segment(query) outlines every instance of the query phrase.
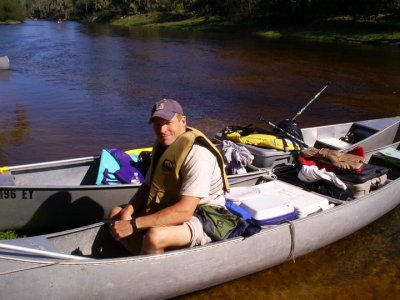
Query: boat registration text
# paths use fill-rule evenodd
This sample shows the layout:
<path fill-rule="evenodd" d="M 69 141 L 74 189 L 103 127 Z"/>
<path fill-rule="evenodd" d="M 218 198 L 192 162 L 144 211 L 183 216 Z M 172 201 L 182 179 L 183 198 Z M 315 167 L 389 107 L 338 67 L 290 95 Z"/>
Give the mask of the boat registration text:
<path fill-rule="evenodd" d="M 32 199 L 34 190 L 28 189 L 17 190 L 11 189 L 0 189 L 0 199 L 17 199 L 15 198 L 24 199 Z"/>

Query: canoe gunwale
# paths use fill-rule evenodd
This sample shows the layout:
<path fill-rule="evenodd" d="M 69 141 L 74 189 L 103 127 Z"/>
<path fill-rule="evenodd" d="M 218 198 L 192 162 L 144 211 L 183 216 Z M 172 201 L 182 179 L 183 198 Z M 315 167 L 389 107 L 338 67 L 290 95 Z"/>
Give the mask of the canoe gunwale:
<path fill-rule="evenodd" d="M 241 242 L 245 240 L 268 234 L 272 231 L 281 230 L 287 228 L 288 233 L 290 233 L 290 223 L 284 223 L 279 225 L 267 226 L 263 226 L 261 231 L 252 236 L 245 238 L 241 236 L 222 241 L 215 242 L 201 246 L 169 251 L 162 254 L 144 255 L 123 257 L 113 258 L 97 259 L 89 257 L 85 260 L 57 260 L 58 264 L 75 265 L 80 265 L 85 264 L 92 265 L 118 263 L 123 262 L 140 261 L 155 260 L 161 258 L 167 258 L 170 256 L 180 255 L 184 253 L 199 252 L 207 251 L 211 248 L 218 247 L 227 247 L 228 245 Z M 308 223 L 315 219 L 320 219 L 323 215 L 338 214 L 343 210 L 348 210 L 352 207 L 356 207 L 372 198 L 378 198 L 380 194 L 384 194 L 387 189 L 395 189 L 396 187 L 400 187 L 400 179 L 392 180 L 378 189 L 360 198 L 348 201 L 344 201 L 341 204 L 329 209 L 298 219 L 291 221 L 295 228 L 304 223 Z M 92 229 L 100 228 L 102 226 L 106 226 L 107 222 L 103 221 L 76 229 L 72 229 L 56 233 L 44 235 L 44 238 L 50 240 L 55 237 L 60 237 Z M 20 261 L 35 263 L 39 263 L 43 262 L 42 258 L 34 259 L 13 258 Z M 398 205 L 399 201 L 390 208 L 390 209 L 380 212 L 377 219 Z M 347 232 L 345 236 L 352 234 L 360 228 Z M 337 200 L 337 199 L 325 196 L 329 200 L 333 202 Z M 45 262 L 49 260 L 48 258 L 44 258 Z M 344 236 L 337 238 L 337 240 L 343 238 Z M 294 251 L 296 251 L 296 245 L 294 245 Z M 0 258 L 4 258 L 4 256 L 0 256 Z"/>

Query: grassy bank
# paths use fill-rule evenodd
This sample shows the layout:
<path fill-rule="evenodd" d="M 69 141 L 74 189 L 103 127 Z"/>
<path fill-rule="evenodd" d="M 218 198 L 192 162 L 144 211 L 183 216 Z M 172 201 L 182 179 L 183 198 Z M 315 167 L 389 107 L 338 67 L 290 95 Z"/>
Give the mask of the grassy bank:
<path fill-rule="evenodd" d="M 395 19 L 390 19 L 382 17 L 374 20 L 356 20 L 346 17 L 330 19 L 314 23 L 310 25 L 297 26 L 280 26 L 262 25 L 255 23 L 235 23 L 219 17 L 214 17 L 195 16 L 180 14 L 169 14 L 154 13 L 143 15 L 137 15 L 121 18 L 112 22 L 113 25 L 133 27 L 136 26 L 159 28 L 172 28 L 184 30 L 190 30 L 210 32 L 249 32 L 260 35 L 266 38 L 278 38 L 310 40 L 326 42 L 345 42 L 376 45 L 389 45 L 400 46 L 400 21 Z"/>
<path fill-rule="evenodd" d="M 23 23 L 20 21 L 12 20 L 9 20 L 5 21 L 0 21 L 0 25 L 10 25 L 19 24 Z"/>
<path fill-rule="evenodd" d="M 9 230 L 10 231 L 0 232 L 0 240 L 10 239 L 14 239 L 23 237 L 23 235 L 17 234 L 15 231 Z"/>

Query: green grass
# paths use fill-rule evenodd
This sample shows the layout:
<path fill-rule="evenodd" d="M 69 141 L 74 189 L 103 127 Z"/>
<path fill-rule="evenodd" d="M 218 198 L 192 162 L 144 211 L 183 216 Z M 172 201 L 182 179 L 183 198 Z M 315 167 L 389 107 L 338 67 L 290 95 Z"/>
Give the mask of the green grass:
<path fill-rule="evenodd" d="M 180 13 L 151 13 L 147 14 L 135 15 L 115 20 L 111 23 L 114 25 L 132 27 L 138 26 L 152 28 L 172 28 L 185 30 L 208 31 L 225 31 L 236 26 L 233 22 L 230 22 L 220 17 L 214 16 L 210 17 L 202 16 L 193 16 L 188 14 Z"/>
<path fill-rule="evenodd" d="M 24 237 L 18 234 L 14 231 L 10 230 L 7 231 L 3 232 L 0 232 L 0 240 L 13 239 Z"/>
<path fill-rule="evenodd" d="M 113 25 L 133 27 L 138 26 L 152 28 L 172 28 L 186 30 L 217 32 L 251 32 L 267 38 L 277 39 L 278 38 L 310 40 L 325 42 L 346 42 L 377 45 L 391 45 L 400 46 L 400 21 L 396 19 L 389 19 L 382 17 L 378 19 L 370 20 L 356 20 L 346 17 L 335 18 L 313 23 L 309 25 L 281 26 L 261 25 L 257 23 L 245 22 L 236 23 L 220 17 L 215 16 L 209 17 L 177 13 L 172 14 L 152 13 L 144 15 L 136 15 L 118 19 L 112 22 Z"/>
<path fill-rule="evenodd" d="M 378 22 L 374 20 L 355 20 L 344 17 L 322 21 L 308 26 L 296 27 L 289 27 L 275 28 L 265 31 L 260 31 L 259 34 L 263 36 L 269 37 L 292 38 L 299 39 L 316 40 L 326 42 L 337 42 L 339 41 L 365 44 L 388 45 L 395 45 L 400 46 L 400 22 L 389 21 L 382 21 Z"/>
<path fill-rule="evenodd" d="M 23 23 L 21 21 L 11 20 L 8 20 L 4 21 L 0 21 L 0 25 L 10 25 Z"/>

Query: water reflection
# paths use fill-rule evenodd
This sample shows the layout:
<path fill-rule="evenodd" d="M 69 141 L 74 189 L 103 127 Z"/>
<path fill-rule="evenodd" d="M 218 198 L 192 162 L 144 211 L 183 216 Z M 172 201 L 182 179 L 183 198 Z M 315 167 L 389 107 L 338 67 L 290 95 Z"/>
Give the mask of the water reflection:
<path fill-rule="evenodd" d="M 10 78 L 10 71 L 8 70 L 0 70 L 0 80 L 9 80 Z"/>
<path fill-rule="evenodd" d="M 25 108 L 21 105 L 16 105 L 15 109 L 12 113 L 0 116 L 0 161 L 5 161 L 5 156 L 6 148 L 19 146 L 19 145 L 23 144 L 26 138 L 29 134 L 29 123 Z"/>

